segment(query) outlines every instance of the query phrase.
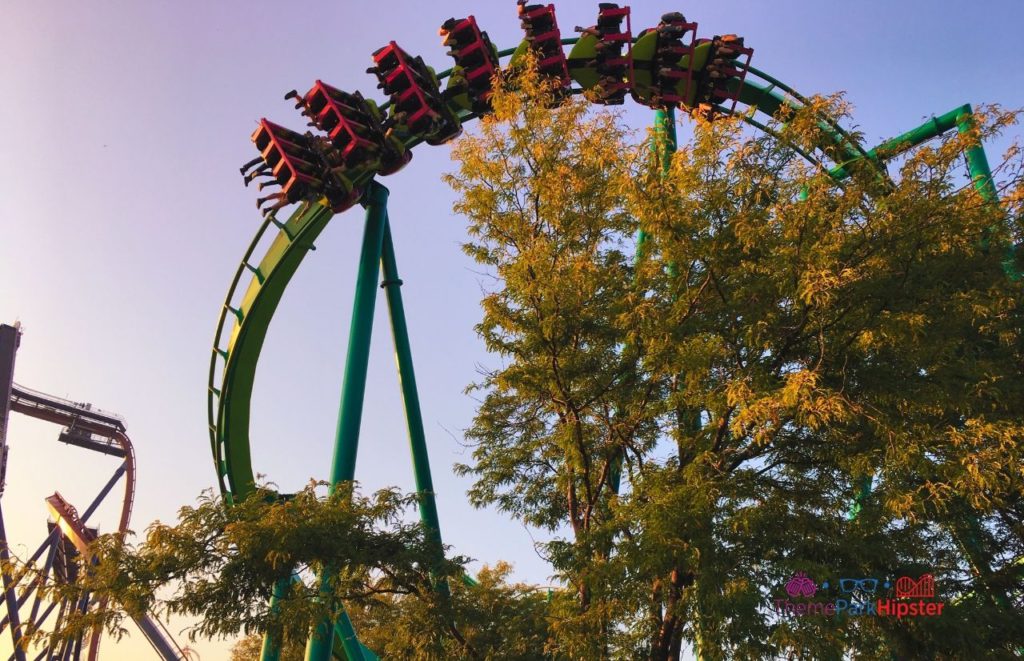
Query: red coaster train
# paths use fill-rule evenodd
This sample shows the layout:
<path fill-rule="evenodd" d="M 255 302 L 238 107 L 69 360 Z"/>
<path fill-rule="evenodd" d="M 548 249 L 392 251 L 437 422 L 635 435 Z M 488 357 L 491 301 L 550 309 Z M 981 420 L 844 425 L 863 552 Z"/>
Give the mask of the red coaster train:
<path fill-rule="evenodd" d="M 439 31 L 455 64 L 443 90 L 437 73 L 420 58 L 411 56 L 393 41 L 373 54 L 374 66 L 369 69 L 390 101 L 380 106 L 357 91 L 350 94 L 318 80 L 303 96 L 293 90 L 284 98 L 292 99 L 316 131 L 297 132 L 263 119 L 251 138 L 261 154 L 241 168 L 246 183 L 264 177 L 258 188 L 280 187 L 257 202 L 268 214 L 298 201 L 326 198 L 335 214 L 352 206 L 362 197 L 362 186 L 375 175 L 387 175 L 400 170 L 411 158 L 411 148 L 421 142 L 438 146 L 460 135 L 462 120 L 488 113 L 496 76 L 500 74 L 499 53 L 473 16 L 445 21 Z M 596 26 L 575 29 L 582 35 L 566 55 L 553 5 L 529 5 L 519 1 L 518 10 L 526 40 L 514 51 L 510 67 L 529 50 L 536 56 L 540 72 L 555 79 L 565 94 L 587 90 L 595 103 L 622 104 L 628 92 L 638 103 L 661 109 L 677 107 L 708 119 L 733 111 L 743 85 L 752 52 L 736 34 L 696 39 L 697 25 L 678 12 L 665 13 L 657 27 L 644 30 L 633 40 L 629 8 L 601 2 Z"/>

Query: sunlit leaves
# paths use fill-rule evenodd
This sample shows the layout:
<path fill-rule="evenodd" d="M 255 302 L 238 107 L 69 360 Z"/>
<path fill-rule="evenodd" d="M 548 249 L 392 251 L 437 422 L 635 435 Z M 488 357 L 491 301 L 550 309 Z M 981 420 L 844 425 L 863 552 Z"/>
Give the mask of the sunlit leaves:
<path fill-rule="evenodd" d="M 498 362 L 473 389 L 483 397 L 468 436 L 474 459 L 458 469 L 477 478 L 470 495 L 476 505 L 492 504 L 530 524 L 566 534 L 544 548 L 577 601 L 560 603 L 570 624 L 551 629 L 557 645 L 575 655 L 671 658 L 682 637 L 699 644 L 708 658 L 794 654 L 817 658 L 904 648 L 907 642 L 885 626 L 781 622 L 763 608 L 772 592 L 794 571 L 886 575 L 928 567 L 951 593 L 982 588 L 968 569 L 984 554 L 996 573 L 1024 552 L 1019 444 L 1024 434 L 1021 285 L 1002 264 L 1007 241 L 1021 239 L 1021 158 L 996 169 L 1003 205 L 987 203 L 964 175 L 963 151 L 1014 124 L 1017 114 L 982 108 L 974 128 L 914 150 L 887 169 L 823 119 L 849 120 L 850 108 L 840 96 L 813 98 L 805 109 L 782 113 L 770 127 L 778 137 L 750 134 L 738 119 L 697 123 L 663 170 L 660 143 L 642 144 L 613 117 L 572 101 L 555 109 L 543 82 L 525 73 L 519 91 L 496 93 L 496 114 L 456 148 L 457 171 L 448 177 L 471 233 L 466 249 L 490 274 L 479 332 Z M 991 615 L 1009 628 L 977 644 L 1010 649 L 1012 610 Z M 606 479 L 610 456 L 622 461 L 622 491 L 616 495 Z M 846 516 L 866 477 L 873 477 L 873 490 L 862 494 L 856 522 Z M 947 619 L 966 639 L 971 614 Z M 1021 583 L 1007 578 L 999 589 L 1019 599 Z M 931 639 L 933 652 L 956 656 L 955 646 Z M 967 555 L 964 535 L 970 521 L 979 522 Z M 849 176 L 839 181 L 827 169 L 840 163 Z M 808 164 L 800 154 L 814 154 L 827 165 Z M 637 231 L 647 238 L 633 261 Z"/>
<path fill-rule="evenodd" d="M 52 586 L 50 596 L 74 597 L 87 591 L 96 599 L 108 599 L 116 607 L 103 611 L 94 609 L 56 634 L 71 637 L 93 625 L 106 626 L 114 635 L 124 635 L 124 616 L 139 617 L 149 612 L 197 618 L 190 636 L 217 637 L 270 630 L 296 645 L 308 638 L 311 623 L 338 613 L 342 603 L 358 603 L 385 589 L 390 593 L 432 593 L 433 581 L 462 574 L 462 557 L 437 563 L 428 560 L 436 556 L 419 523 L 409 522 L 406 514 L 417 498 L 388 489 L 363 497 L 344 485 L 325 497 L 319 485 L 315 483 L 285 498 L 266 488 L 231 506 L 207 492 L 196 506 L 181 507 L 177 524 L 153 523 L 137 545 L 117 535 L 102 535 L 90 548 L 98 562 L 83 569 L 84 577 L 78 584 Z M 345 568 L 333 577 L 331 594 L 322 599 L 312 573 L 324 567 Z M 277 612 L 269 608 L 270 593 L 278 580 L 287 580 L 298 571 Z"/>

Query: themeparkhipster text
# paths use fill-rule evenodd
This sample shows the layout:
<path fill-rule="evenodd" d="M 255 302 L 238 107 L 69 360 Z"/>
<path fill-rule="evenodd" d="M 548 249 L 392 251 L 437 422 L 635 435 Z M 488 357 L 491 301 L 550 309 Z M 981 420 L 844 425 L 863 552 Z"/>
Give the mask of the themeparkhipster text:
<path fill-rule="evenodd" d="M 905 601 L 887 598 L 868 601 L 851 600 L 838 598 L 833 601 L 823 602 L 792 602 L 786 599 L 775 599 L 773 603 L 775 612 L 780 615 L 797 616 L 819 615 L 830 616 L 865 616 L 896 617 L 901 619 L 905 617 L 936 616 L 941 615 L 946 603 L 920 600 L 916 601 Z"/>
<path fill-rule="evenodd" d="M 942 615 L 946 603 L 934 600 L 935 594 L 934 580 L 932 574 L 925 574 L 916 579 L 905 576 L 897 579 L 894 586 L 887 580 L 883 581 L 873 578 L 840 578 L 836 586 L 845 595 L 832 600 L 806 601 L 791 601 L 802 597 L 806 599 L 813 598 L 819 591 L 830 588 L 827 580 L 819 586 L 802 572 L 796 572 L 784 586 L 789 598 L 778 598 L 773 600 L 772 607 L 776 614 L 783 616 L 818 616 L 833 617 L 848 616 L 852 617 L 865 616 L 905 618 L 910 617 L 933 617 Z M 885 590 L 895 586 L 895 598 L 874 596 L 880 584 Z"/>

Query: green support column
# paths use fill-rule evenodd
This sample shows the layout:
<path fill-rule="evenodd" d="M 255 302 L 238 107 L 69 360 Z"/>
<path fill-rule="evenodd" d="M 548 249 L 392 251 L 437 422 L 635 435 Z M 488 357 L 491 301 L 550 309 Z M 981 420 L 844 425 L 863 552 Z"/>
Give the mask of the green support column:
<path fill-rule="evenodd" d="M 863 507 L 863 504 L 870 495 L 873 487 L 873 475 L 866 475 L 860 481 L 860 488 L 855 496 L 847 515 L 847 520 L 852 521 L 856 519 Z"/>
<path fill-rule="evenodd" d="M 351 322 L 340 409 L 337 428 L 335 450 L 330 479 L 332 490 L 340 483 L 353 480 L 366 383 L 373 318 L 379 278 L 379 266 L 387 217 L 386 207 L 388 190 L 374 181 L 369 187 L 366 217 L 366 225 L 362 247 Z"/>
<path fill-rule="evenodd" d="M 1008 602 L 1006 596 L 993 589 L 989 582 L 992 573 L 991 566 L 991 559 L 984 549 L 981 542 L 980 524 L 977 516 L 967 507 L 966 524 L 961 526 L 953 525 L 953 534 L 962 546 L 974 572 L 983 583 L 996 604 L 1005 608 Z M 999 200 L 986 154 L 979 139 L 965 149 L 965 154 L 969 173 L 976 191 L 985 202 L 998 205 Z M 971 133 L 976 127 L 973 111 L 969 104 L 959 109 L 956 119 L 957 132 L 962 136 Z M 1015 266 L 1014 247 L 1011 243 L 1007 248 L 1002 264 L 1005 274 L 1012 280 L 1020 279 L 1020 275 Z M 987 234 L 982 239 L 982 250 L 988 250 L 991 238 Z"/>
<path fill-rule="evenodd" d="M 388 190 L 377 182 L 371 182 L 367 193 L 366 220 L 351 321 L 348 347 L 330 482 L 332 493 L 338 484 L 353 480 L 365 391 L 370 345 L 383 239 L 387 215 L 386 207 Z M 333 644 L 334 628 L 329 621 L 321 623 L 307 644 L 306 661 L 329 661 Z M 364 656 L 349 619 L 343 612 L 337 623 L 343 646 L 349 661 L 364 661 Z M 324 593 L 328 586 L 329 574 L 320 577 Z"/>
<path fill-rule="evenodd" d="M 662 172 L 666 174 L 671 165 L 672 155 L 676 150 L 677 141 L 674 108 L 656 109 L 653 129 L 654 137 L 652 149 L 657 156 L 660 152 Z M 637 232 L 637 240 L 636 255 L 638 261 L 641 254 L 643 245 L 646 241 L 648 235 L 642 229 Z M 665 149 L 661 151 L 661 145 L 665 145 Z"/>
<path fill-rule="evenodd" d="M 969 172 L 975 189 L 984 201 L 993 204 L 998 204 L 999 200 L 986 153 L 979 140 L 967 148 L 965 152 Z M 1006 275 L 1013 281 L 1019 281 L 1023 275 L 1017 267 L 1016 246 L 1011 243 L 1005 249 L 1001 264 Z M 961 108 L 956 120 L 957 131 L 962 135 L 970 133 L 975 127 L 975 119 L 970 105 L 966 105 Z M 990 238 L 986 236 L 982 240 L 982 248 L 988 250 Z"/>
<path fill-rule="evenodd" d="M 986 154 L 979 140 L 966 149 L 966 156 L 969 172 L 975 188 L 983 199 L 987 202 L 998 202 L 998 196 L 995 188 Z M 975 120 L 971 106 L 968 104 L 959 109 L 956 121 L 957 131 L 961 135 L 969 134 L 975 127 Z"/>
<path fill-rule="evenodd" d="M 420 497 L 419 509 L 429 540 L 436 548 L 439 560 L 444 557 L 435 497 L 415 376 L 412 356 L 401 291 L 402 281 L 399 276 L 389 222 L 385 220 L 381 258 L 383 277 L 382 287 L 386 293 L 395 348 L 396 359 L 406 416 L 417 491 Z M 443 594 L 448 592 L 447 583 L 441 582 L 437 587 Z"/>
<path fill-rule="evenodd" d="M 261 650 L 260 661 L 279 661 L 281 649 L 280 641 L 276 640 L 269 633 L 264 635 L 263 644 Z M 279 580 L 275 583 L 269 607 L 272 613 L 279 610 L 280 600 L 284 598 L 292 582 L 292 577 L 286 577 Z"/>
<path fill-rule="evenodd" d="M 660 153 L 661 157 L 661 164 L 663 173 L 667 173 L 671 166 L 672 157 L 677 147 L 677 143 L 676 126 L 674 108 L 671 107 L 667 109 L 657 109 L 655 113 L 655 123 L 654 130 L 656 139 L 655 148 L 660 144 L 665 144 L 665 149 Z"/>
<path fill-rule="evenodd" d="M 652 148 L 656 155 L 660 155 L 663 174 L 667 173 L 671 165 L 672 155 L 676 150 L 677 143 L 675 115 L 674 108 L 656 109 L 653 129 L 654 137 Z M 648 234 L 641 229 L 637 235 L 636 257 L 638 261 Z M 665 148 L 661 149 L 662 144 Z"/>
<path fill-rule="evenodd" d="M 976 125 L 971 104 L 965 104 L 938 117 L 934 117 L 918 127 L 883 143 L 867 153 L 872 158 L 889 159 L 906 151 L 955 127 L 961 136 L 972 132 Z M 951 533 L 962 549 L 974 573 L 987 585 L 991 572 L 991 563 L 980 542 L 980 525 L 976 516 L 970 510 L 965 516 L 966 524 L 952 526 Z M 976 191 L 985 202 L 995 204 L 999 201 L 988 160 L 982 144 L 978 141 L 966 148 L 965 153 L 969 173 Z M 865 476 L 862 481 L 847 518 L 855 520 L 872 489 L 872 476 Z M 1022 276 L 1016 267 L 1015 248 L 1011 243 L 1001 264 L 1005 273 L 1011 280 L 1017 280 Z M 845 178 L 849 173 L 847 163 L 833 169 L 830 173 L 836 179 Z M 1007 601 L 1005 596 L 990 590 L 990 595 L 997 605 L 1006 607 Z M 983 236 L 980 247 L 986 251 L 989 246 L 989 236 Z"/>
<path fill-rule="evenodd" d="M 664 109 L 656 109 L 653 129 L 654 139 L 651 146 L 656 155 L 660 156 L 662 173 L 666 175 L 671 166 L 672 156 L 677 147 L 676 125 L 674 107 Z M 614 493 L 618 493 L 621 485 L 622 459 L 621 454 L 610 472 L 609 481 Z M 643 254 L 643 247 L 647 240 L 647 233 L 641 228 L 637 233 L 634 263 L 638 264 Z M 665 149 L 660 149 L 663 144 Z"/>
<path fill-rule="evenodd" d="M 657 109 L 655 115 L 655 125 L 656 145 L 664 145 L 660 152 L 662 173 L 663 177 L 667 176 L 670 170 L 673 156 L 677 149 L 676 119 L 673 106 L 666 109 Z M 678 273 L 676 265 L 670 262 L 668 266 L 668 274 L 674 278 Z"/>

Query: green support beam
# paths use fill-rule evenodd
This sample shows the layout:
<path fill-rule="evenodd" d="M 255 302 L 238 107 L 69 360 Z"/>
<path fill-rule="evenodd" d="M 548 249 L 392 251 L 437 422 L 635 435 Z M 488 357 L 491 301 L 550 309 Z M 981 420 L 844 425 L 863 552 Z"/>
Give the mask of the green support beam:
<path fill-rule="evenodd" d="M 383 271 L 383 280 L 380 284 L 386 294 L 413 460 L 417 492 L 420 496 L 420 514 L 429 539 L 436 547 L 439 559 L 443 557 L 443 548 L 411 349 L 392 237 L 386 211 L 387 189 L 374 182 L 368 192 L 367 219 L 357 279 L 334 457 L 330 480 L 331 488 L 354 478 L 367 374 L 377 284 Z M 370 660 L 377 657 L 359 642 L 348 617 L 343 614 L 333 628 L 326 622 L 320 624 L 307 646 L 306 661 L 327 661 L 337 637 L 348 661 Z M 447 583 L 438 583 L 439 592 L 448 593 Z M 326 592 L 328 576 L 321 578 Z M 277 661 L 273 657 L 262 661 Z"/>
<path fill-rule="evenodd" d="M 330 488 L 332 493 L 340 484 L 354 480 L 355 467 L 365 392 L 373 321 L 383 241 L 387 218 L 386 209 L 388 190 L 377 182 L 370 182 L 366 199 L 366 221 L 356 284 L 356 291 L 353 307 L 332 467 L 330 477 Z M 334 641 L 335 628 L 329 621 L 320 623 L 307 645 L 305 661 L 329 661 Z M 362 650 L 348 616 L 342 613 L 336 624 L 342 637 L 342 644 L 349 661 L 364 661 Z M 330 592 L 329 571 L 320 577 L 322 593 Z"/>
<path fill-rule="evenodd" d="M 987 203 L 998 204 L 999 199 L 985 150 L 980 140 L 970 144 L 965 151 L 968 168 L 973 184 L 980 197 Z M 1023 275 L 1018 267 L 1016 255 L 1017 246 L 1011 243 L 1005 247 L 1001 263 L 1004 273 L 1013 281 L 1019 281 Z M 966 105 L 959 109 L 961 113 L 956 119 L 956 127 L 961 136 L 969 136 L 976 129 L 976 121 L 970 105 Z M 982 249 L 989 250 L 990 236 L 986 235 L 982 240 Z"/>
<path fill-rule="evenodd" d="M 672 157 L 677 147 L 677 139 L 675 115 L 674 108 L 656 109 L 653 130 L 653 139 L 651 147 L 656 157 L 660 157 L 660 163 L 663 173 L 667 173 L 671 167 Z M 609 475 L 609 482 L 613 492 L 618 493 L 621 486 L 621 477 L 623 457 L 619 455 Z M 643 249 L 648 237 L 647 233 L 642 228 L 637 231 L 634 263 L 638 264 L 642 257 Z"/>
<path fill-rule="evenodd" d="M 279 580 L 274 584 L 274 586 L 269 606 L 271 612 L 278 612 L 280 609 L 280 602 L 286 595 L 293 581 L 296 577 L 293 575 Z M 280 641 L 276 639 L 268 633 L 264 635 L 263 644 L 261 650 L 260 661 L 279 661 L 280 657 L 281 649 Z"/>
<path fill-rule="evenodd" d="M 354 480 L 356 458 L 366 385 L 372 328 L 380 269 L 380 261 L 387 218 L 386 205 L 389 190 L 374 181 L 369 187 L 367 195 L 366 225 L 362 246 L 350 330 L 341 401 L 330 481 L 332 489 L 341 483 Z"/>
<path fill-rule="evenodd" d="M 674 108 L 655 110 L 654 131 L 656 139 L 655 145 L 658 149 L 662 144 L 665 148 L 660 150 L 662 173 L 667 173 L 670 169 L 673 155 L 677 148 L 677 139 L 675 115 Z"/>
<path fill-rule="evenodd" d="M 443 547 L 423 423 L 401 290 L 402 281 L 399 276 L 389 222 L 385 221 L 381 258 L 383 277 L 382 287 L 386 293 L 400 383 L 405 410 L 417 492 L 420 498 L 419 506 L 421 518 L 429 541 L 435 546 L 439 559 L 443 559 Z M 438 589 L 447 595 L 448 589 L 447 583 L 439 582 Z"/>
<path fill-rule="evenodd" d="M 994 203 L 998 202 L 998 195 L 993 180 L 991 171 L 985 151 L 980 141 L 976 141 L 966 149 L 966 156 L 969 172 L 973 183 L 980 196 L 987 202 Z M 966 105 L 959 109 L 960 113 L 956 118 L 956 125 L 959 135 L 968 136 L 976 127 L 975 119 L 970 105 Z"/>
<path fill-rule="evenodd" d="M 934 117 L 915 128 L 880 144 L 867 152 L 867 157 L 876 162 L 888 160 L 903 153 L 960 125 L 962 116 L 973 117 L 971 107 L 968 103 L 938 117 Z M 863 161 L 862 158 L 852 159 L 832 169 L 830 173 L 833 178 L 841 180 L 849 176 L 849 166 L 855 163 Z M 982 159 L 985 153 L 981 149 Z"/>

